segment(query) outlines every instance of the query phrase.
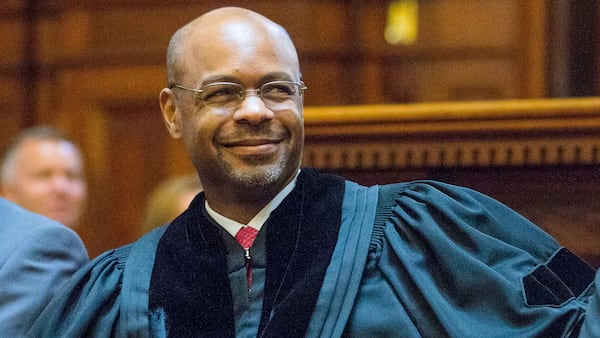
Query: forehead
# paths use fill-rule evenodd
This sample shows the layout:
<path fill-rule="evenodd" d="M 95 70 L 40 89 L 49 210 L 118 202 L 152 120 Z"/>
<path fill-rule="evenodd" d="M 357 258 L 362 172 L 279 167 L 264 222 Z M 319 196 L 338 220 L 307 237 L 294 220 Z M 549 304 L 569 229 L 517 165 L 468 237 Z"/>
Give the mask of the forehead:
<path fill-rule="evenodd" d="M 17 156 L 23 161 L 34 159 L 33 163 L 38 163 L 44 159 L 61 160 L 68 159 L 75 163 L 80 162 L 80 156 L 79 152 L 74 145 L 69 142 L 61 140 L 31 139 L 23 141 L 17 152 Z"/>
<path fill-rule="evenodd" d="M 253 77 L 263 77 L 272 73 L 285 74 L 292 80 L 299 80 L 299 68 L 297 55 L 294 46 L 285 32 L 277 26 L 251 20 L 233 18 L 226 21 L 210 22 L 199 25 L 189 31 L 180 55 L 180 63 L 183 73 L 198 79 L 222 76 L 238 78 Z"/>

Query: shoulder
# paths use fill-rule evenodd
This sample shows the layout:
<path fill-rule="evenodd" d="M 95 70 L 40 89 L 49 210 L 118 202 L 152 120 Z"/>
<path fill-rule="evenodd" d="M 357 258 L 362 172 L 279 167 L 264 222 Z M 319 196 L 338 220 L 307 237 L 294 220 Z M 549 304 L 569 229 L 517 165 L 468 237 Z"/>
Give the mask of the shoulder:
<path fill-rule="evenodd" d="M 80 238 L 74 231 L 58 223 L 42 217 L 33 217 L 36 222 L 29 224 L 25 222 L 16 226 L 11 223 L 6 226 L 0 224 L 0 278 L 24 282 L 28 280 L 33 283 L 48 283 L 48 287 L 38 290 L 39 293 L 55 290 L 78 269 L 89 261 L 87 250 Z"/>
<path fill-rule="evenodd" d="M 425 214 L 437 215 L 438 214 L 444 214 L 470 218 L 479 215 L 489 216 L 490 214 L 507 217 L 513 222 L 515 217 L 520 222 L 525 220 L 516 212 L 501 202 L 489 196 L 469 188 L 436 181 L 424 180 L 383 185 L 379 189 L 379 193 L 380 203 L 386 203 L 391 206 L 401 206 L 410 210 L 416 211 L 420 210 Z"/>
<path fill-rule="evenodd" d="M 119 280 L 126 269 L 133 271 L 139 271 L 142 266 L 151 267 L 154 261 L 157 246 L 164 232 L 168 226 L 163 226 L 153 230 L 134 242 L 117 248 L 106 251 L 88 263 L 78 274 L 86 278 L 80 278 L 87 283 L 93 283 L 93 280 L 86 280 L 93 276 L 106 274 L 118 275 Z M 144 269 L 146 272 L 151 270 Z"/>
<path fill-rule="evenodd" d="M 0 309 L 10 309 L 10 311 L 0 311 L 0 331 L 9 334 L 16 334 L 24 332 L 35 319 L 52 297 L 80 267 L 88 261 L 88 256 L 83 244 L 75 232 L 58 223 L 41 216 L 29 212 L 0 199 L 0 286 Z"/>
<path fill-rule="evenodd" d="M 9 260 L 28 258 L 35 260 L 41 264 L 45 262 L 55 262 L 74 261 L 80 265 L 88 261 L 88 255 L 84 245 L 79 236 L 71 229 L 46 217 L 32 213 L 22 208 L 7 202 L 6 200 L 0 199 L 0 266 L 6 265 Z"/>
<path fill-rule="evenodd" d="M 375 239 L 394 234 L 404 242 L 415 246 L 419 244 L 436 247 L 462 247 L 470 251 L 488 251 L 492 248 L 498 250 L 508 245 L 528 252 L 539 260 L 545 260 L 561 247 L 552 237 L 514 210 L 491 197 L 469 188 L 433 181 L 426 180 L 384 185 L 379 188 L 379 212 L 382 216 L 374 232 L 378 234 Z"/>
<path fill-rule="evenodd" d="M 63 233 L 67 234 L 66 236 L 76 235 L 72 230 L 61 224 L 44 216 L 31 212 L 5 199 L 0 197 L 0 236 L 0 240 L 2 240 L 26 237 L 37 232 L 42 232 Z"/>
<path fill-rule="evenodd" d="M 19 239 L 24 238 L 36 232 L 45 231 L 52 231 L 59 228 L 65 228 L 62 224 L 40 215 L 27 210 L 0 197 L 0 241 L 14 242 L 14 239 Z"/>
<path fill-rule="evenodd" d="M 380 190 L 412 197 L 427 200 L 439 198 L 451 198 L 460 200 L 465 199 L 469 200 L 475 198 L 475 199 L 479 198 L 490 199 L 490 197 L 470 188 L 459 186 L 438 181 L 428 180 L 417 180 L 415 181 L 403 182 L 387 184 L 380 187 Z"/>

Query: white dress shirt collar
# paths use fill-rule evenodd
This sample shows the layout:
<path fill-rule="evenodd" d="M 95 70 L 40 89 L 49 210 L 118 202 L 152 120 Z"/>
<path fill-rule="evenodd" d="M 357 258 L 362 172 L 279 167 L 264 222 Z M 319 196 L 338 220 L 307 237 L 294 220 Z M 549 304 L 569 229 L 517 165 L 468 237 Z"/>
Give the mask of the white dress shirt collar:
<path fill-rule="evenodd" d="M 223 228 L 234 237 L 237 232 L 243 227 L 250 226 L 260 231 L 261 227 L 269 217 L 272 211 L 276 209 L 289 193 L 294 189 L 300 170 L 299 170 L 293 180 L 285 187 L 251 219 L 249 223 L 245 225 L 224 216 L 213 210 L 205 199 L 205 207 L 209 215 Z"/>

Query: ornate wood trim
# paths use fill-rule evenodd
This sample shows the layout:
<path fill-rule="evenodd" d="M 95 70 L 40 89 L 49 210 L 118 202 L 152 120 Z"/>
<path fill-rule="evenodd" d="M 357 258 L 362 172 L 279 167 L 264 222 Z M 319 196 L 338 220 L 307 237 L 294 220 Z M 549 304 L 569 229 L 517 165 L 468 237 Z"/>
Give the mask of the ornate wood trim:
<path fill-rule="evenodd" d="M 307 107 L 304 112 L 306 143 L 303 165 L 326 169 L 387 169 L 492 166 L 560 165 L 565 164 L 598 164 L 600 160 L 600 98 L 516 100 L 395 105 L 380 105 L 325 107 Z"/>

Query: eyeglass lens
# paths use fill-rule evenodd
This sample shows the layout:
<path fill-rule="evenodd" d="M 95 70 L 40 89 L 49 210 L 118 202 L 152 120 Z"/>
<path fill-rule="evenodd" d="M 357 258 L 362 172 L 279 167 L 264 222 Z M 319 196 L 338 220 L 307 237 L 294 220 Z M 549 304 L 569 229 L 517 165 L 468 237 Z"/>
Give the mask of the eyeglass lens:
<path fill-rule="evenodd" d="M 235 108 L 241 103 L 248 91 L 253 92 L 258 92 L 262 99 L 269 108 L 275 109 L 288 107 L 291 102 L 297 103 L 301 93 L 301 89 L 299 85 L 295 83 L 287 81 L 275 81 L 263 84 L 259 90 L 245 90 L 240 84 L 234 83 L 219 83 L 209 84 L 203 87 L 201 93 L 199 93 L 201 99 L 207 106 L 217 108 Z"/>

